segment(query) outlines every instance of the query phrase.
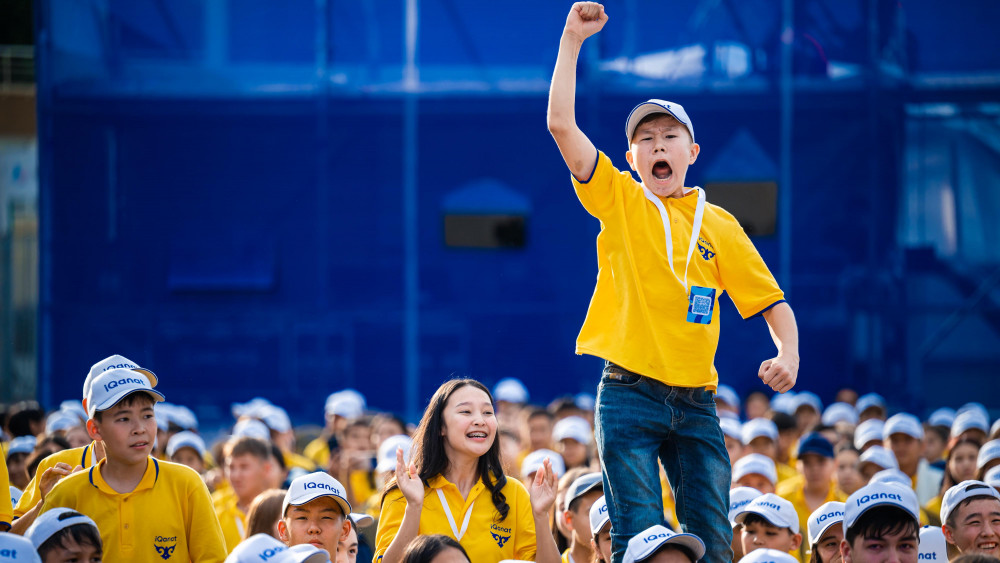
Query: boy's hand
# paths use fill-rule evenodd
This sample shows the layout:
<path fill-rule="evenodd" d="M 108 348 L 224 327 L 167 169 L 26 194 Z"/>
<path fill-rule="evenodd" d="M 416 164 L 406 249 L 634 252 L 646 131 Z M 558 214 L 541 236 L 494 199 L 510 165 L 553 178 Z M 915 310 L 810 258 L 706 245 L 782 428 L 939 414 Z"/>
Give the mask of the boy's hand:
<path fill-rule="evenodd" d="M 608 20 L 608 17 L 604 10 L 604 6 L 595 2 L 578 2 L 573 4 L 568 16 L 564 32 L 576 36 L 581 42 L 596 33 L 600 31 Z"/>
<path fill-rule="evenodd" d="M 54 466 L 45 470 L 39 480 L 39 485 L 40 497 L 42 502 L 58 481 L 63 477 L 79 471 L 83 470 L 82 466 L 72 467 L 68 464 L 61 462 Z"/>
<path fill-rule="evenodd" d="M 792 389 L 797 379 L 797 373 L 799 365 L 799 361 L 797 357 L 789 357 L 780 355 L 772 359 L 766 360 L 761 364 L 758 375 L 761 380 L 776 392 L 783 393 Z"/>

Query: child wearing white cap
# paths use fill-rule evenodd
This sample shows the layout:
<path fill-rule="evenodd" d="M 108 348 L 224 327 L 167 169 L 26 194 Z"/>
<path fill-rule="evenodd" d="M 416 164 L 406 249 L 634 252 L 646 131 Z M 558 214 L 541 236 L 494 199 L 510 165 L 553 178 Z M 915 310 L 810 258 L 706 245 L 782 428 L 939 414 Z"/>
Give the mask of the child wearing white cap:
<path fill-rule="evenodd" d="M 985 443 L 979 451 L 977 456 L 976 465 L 976 478 L 982 480 L 987 472 L 991 469 L 1000 465 L 1000 440 L 992 440 Z"/>
<path fill-rule="evenodd" d="M 42 501 L 55 482 L 60 478 L 71 473 L 76 468 L 87 469 L 95 465 L 101 459 L 105 457 L 104 446 L 100 441 L 94 440 L 85 446 L 59 451 L 43 459 L 37 466 L 35 476 L 23 490 L 23 494 L 13 512 L 15 520 L 12 527 L 12 531 L 23 534 L 37 515 Z M 83 386 L 82 401 L 86 413 L 86 405 L 93 379 L 106 371 L 114 369 L 127 369 L 144 375 L 152 388 L 156 387 L 158 379 L 153 372 L 118 354 L 108 357 L 94 364 L 90 369 L 84 380 Z"/>
<path fill-rule="evenodd" d="M 283 503 L 278 528 L 279 538 L 289 546 L 304 544 L 311 544 L 333 554 L 337 553 L 340 542 L 350 535 L 351 525 L 347 518 L 351 511 L 351 507 L 346 497 L 346 492 L 342 484 L 325 472 L 317 472 L 298 477 L 291 482 Z"/>
<path fill-rule="evenodd" d="M 576 63 L 584 40 L 602 29 L 608 18 L 601 4 L 580 1 L 572 6 L 564 27 L 550 89 L 547 123 L 572 176 L 575 192 L 586 211 L 600 221 L 597 283 L 576 347 L 577 353 L 594 355 L 607 361 L 598 391 L 595 435 L 611 497 L 615 563 L 619 563 L 629 539 L 662 517 L 663 508 L 645 500 L 660 497 L 658 457 L 666 470 L 682 525 L 706 542 L 709 561 L 730 560 L 731 528 L 727 521 L 728 459 L 714 406 L 718 375 L 713 363 L 720 333 L 718 298 L 727 291 L 744 319 L 762 315 L 769 326 L 778 354 L 762 363 L 757 376 L 775 391 L 786 392 L 794 386 L 798 370 L 798 333 L 792 309 L 748 236 L 730 214 L 708 202 L 701 188 L 685 188 L 686 172 L 699 156 L 692 120 L 680 104 L 654 98 L 635 107 L 626 119 L 627 161 L 641 181 L 614 166 L 577 125 L 575 113 Z"/>
<path fill-rule="evenodd" d="M 693 563 L 700 560 L 705 554 L 705 546 L 701 539 L 692 534 L 682 533 L 676 533 L 660 525 L 654 525 L 641 532 L 629 540 L 627 549 L 623 559 L 623 563 L 637 563 L 641 562 L 656 563 Z"/>
<path fill-rule="evenodd" d="M 788 501 L 772 493 L 765 493 L 745 506 L 736 517 L 736 522 L 742 525 L 742 544 L 744 553 L 748 554 L 757 549 L 774 549 L 787 553 L 797 552 L 802 541 L 799 524 L 799 518 L 793 505 Z"/>
<path fill-rule="evenodd" d="M 950 488 L 943 497 L 941 511 L 942 530 L 948 543 L 954 545 L 962 553 L 980 553 L 994 557 L 1000 557 L 1000 492 L 982 481 L 966 480 Z"/>
<path fill-rule="evenodd" d="M 797 559 L 787 553 L 774 549 L 757 549 L 740 559 L 738 563 L 798 563 Z"/>
<path fill-rule="evenodd" d="M 558 421 L 553 428 L 553 439 L 557 451 L 562 457 L 567 470 L 577 467 L 588 467 L 590 463 L 590 455 L 589 448 L 593 441 L 593 432 L 589 422 L 584 418 L 577 416 L 568 416 Z"/>
<path fill-rule="evenodd" d="M 205 470 L 205 466 L 204 457 L 207 451 L 207 447 L 201 436 L 190 431 L 183 431 L 175 434 L 169 438 L 165 452 L 169 460 L 190 467 L 200 474 L 204 474 Z"/>
<path fill-rule="evenodd" d="M 571 531 L 570 545 L 562 555 L 562 563 L 588 563 L 593 557 L 594 553 L 591 546 L 591 539 L 593 535 L 590 528 L 590 508 L 598 498 L 603 496 L 602 474 L 598 472 L 594 472 L 585 474 L 574 480 L 567 490 L 564 499 L 565 509 L 559 517 L 563 519 L 567 529 Z"/>
<path fill-rule="evenodd" d="M 610 563 L 611 559 L 611 538 L 610 534 L 611 526 L 605 495 L 597 499 L 591 507 L 589 515 L 591 536 L 591 546 L 594 553 L 594 563 Z"/>
<path fill-rule="evenodd" d="M 919 561 L 934 561 L 945 562 L 949 561 L 946 539 L 941 528 L 937 526 L 928 526 L 921 527 L 919 534 Z"/>
<path fill-rule="evenodd" d="M 25 533 L 25 538 L 31 541 L 43 563 L 62 563 L 72 561 L 100 561 L 104 554 L 99 530 L 92 519 L 71 509 L 58 508 L 49 511 L 37 518 Z"/>
<path fill-rule="evenodd" d="M 326 550 L 310 545 L 297 546 L 297 548 L 290 548 L 269 535 L 261 533 L 251 536 L 236 546 L 225 560 L 226 563 L 330 563 L 330 553 Z"/>
<path fill-rule="evenodd" d="M 842 561 L 840 554 L 840 545 L 843 538 L 843 523 L 845 502 L 832 501 L 824 504 L 811 513 L 808 518 L 808 527 L 809 563 L 838 563 Z"/>
<path fill-rule="evenodd" d="M 846 563 L 881 563 L 885 561 L 897 561 L 901 563 L 916 563 L 918 559 L 918 520 L 919 508 L 916 495 L 912 489 L 893 483 L 875 483 L 863 487 L 848 497 L 844 509 L 844 538 L 841 543 L 841 555 Z"/>
<path fill-rule="evenodd" d="M 733 538 L 731 546 L 734 552 L 734 561 L 739 561 L 744 555 L 742 541 L 742 524 L 736 521 L 736 516 L 751 502 L 763 494 L 759 490 L 749 487 L 740 486 L 730 490 L 730 501 L 728 517 L 733 528 Z"/>
<path fill-rule="evenodd" d="M 925 504 L 938 494 L 943 476 L 943 471 L 932 468 L 922 456 L 923 446 L 923 427 L 915 416 L 905 413 L 900 413 L 888 418 L 883 429 L 883 435 L 884 447 L 892 451 L 899 465 L 899 469 L 915 481 L 913 487 L 921 504 Z"/>
<path fill-rule="evenodd" d="M 76 473 L 62 479 L 46 496 L 40 513 L 59 507 L 72 508 L 93 518 L 101 532 L 105 561 L 112 563 L 120 561 L 161 561 L 169 557 L 195 561 L 222 561 L 226 554 L 222 531 L 214 512 L 208 490 L 198 474 L 186 466 L 157 460 L 150 455 L 156 434 L 153 403 L 163 400 L 163 395 L 153 389 L 146 376 L 129 369 L 118 368 L 103 372 L 93 379 L 86 405 L 90 418 L 87 423 L 92 438 L 103 441 L 107 456 L 88 471 Z"/>
<path fill-rule="evenodd" d="M 41 560 L 31 541 L 19 535 L 11 533 L 0 533 L 0 554 L 3 558 L 4 563 L 41 563 Z"/>
<path fill-rule="evenodd" d="M 760 454 L 748 454 L 737 461 L 732 468 L 732 485 L 752 488 L 764 493 L 774 493 L 777 480 L 777 474 L 774 461 L 770 458 Z"/>
<path fill-rule="evenodd" d="M 966 437 L 958 440 L 951 446 L 946 460 L 940 493 L 922 506 L 928 514 L 928 523 L 937 526 L 941 525 L 939 518 L 944 494 L 953 486 L 963 481 L 977 478 L 977 459 L 981 450 L 980 442 L 970 438 Z"/>

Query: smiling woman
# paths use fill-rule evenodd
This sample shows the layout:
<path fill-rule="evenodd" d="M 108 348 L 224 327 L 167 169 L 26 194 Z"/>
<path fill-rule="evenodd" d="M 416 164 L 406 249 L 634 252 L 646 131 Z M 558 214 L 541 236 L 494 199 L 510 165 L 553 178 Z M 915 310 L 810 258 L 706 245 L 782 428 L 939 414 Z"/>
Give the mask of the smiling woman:
<path fill-rule="evenodd" d="M 518 480 L 503 475 L 493 398 L 485 386 L 473 379 L 455 379 L 445 383 L 436 391 L 424 413 L 413 439 L 413 459 L 406 467 L 399 451 L 395 478 L 389 482 L 383 495 L 376 541 L 375 560 L 384 563 L 401 561 L 408 544 L 420 535 L 441 534 L 460 542 L 473 562 L 495 562 L 507 559 L 532 560 L 541 563 L 558 562 L 560 558 L 548 524 L 548 512 L 555 498 L 555 480 L 548 461 L 527 489 Z"/>

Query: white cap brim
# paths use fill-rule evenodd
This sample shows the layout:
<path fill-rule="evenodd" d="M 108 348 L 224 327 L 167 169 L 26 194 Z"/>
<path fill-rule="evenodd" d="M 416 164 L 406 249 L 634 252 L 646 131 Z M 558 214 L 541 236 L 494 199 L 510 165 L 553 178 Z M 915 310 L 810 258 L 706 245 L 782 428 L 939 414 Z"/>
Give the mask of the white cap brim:
<path fill-rule="evenodd" d="M 342 510 L 345 517 L 351 513 L 352 509 L 347 500 L 339 496 L 326 491 L 322 489 L 314 489 L 313 491 L 301 495 L 297 498 L 293 500 L 285 500 L 282 507 L 282 516 L 286 515 L 289 508 L 293 506 L 301 506 L 321 497 L 329 497 L 335 500 Z"/>
<path fill-rule="evenodd" d="M 91 412 L 89 413 L 92 418 L 97 411 L 103 411 L 111 408 L 122 400 L 127 396 L 134 393 L 145 393 L 150 395 L 154 400 L 154 402 L 160 402 L 165 400 L 164 395 L 157 391 L 150 388 L 131 388 L 113 394 L 100 403 L 93 405 L 87 405 Z"/>

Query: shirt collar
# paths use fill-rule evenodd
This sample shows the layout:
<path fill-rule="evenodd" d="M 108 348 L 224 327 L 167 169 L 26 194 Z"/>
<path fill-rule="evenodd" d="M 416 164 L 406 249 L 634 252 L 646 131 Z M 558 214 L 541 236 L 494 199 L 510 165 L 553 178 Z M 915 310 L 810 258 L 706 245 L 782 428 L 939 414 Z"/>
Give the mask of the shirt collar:
<path fill-rule="evenodd" d="M 100 491 L 113 495 L 126 495 L 152 488 L 158 480 L 159 470 L 159 462 L 154 458 L 148 455 L 146 468 L 142 478 L 134 490 L 128 493 L 120 493 L 107 484 L 102 475 L 101 470 L 107 462 L 107 457 L 101 460 L 89 470 L 89 479 L 91 484 Z"/>

